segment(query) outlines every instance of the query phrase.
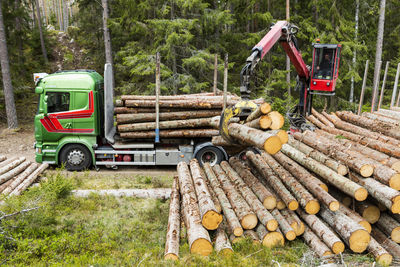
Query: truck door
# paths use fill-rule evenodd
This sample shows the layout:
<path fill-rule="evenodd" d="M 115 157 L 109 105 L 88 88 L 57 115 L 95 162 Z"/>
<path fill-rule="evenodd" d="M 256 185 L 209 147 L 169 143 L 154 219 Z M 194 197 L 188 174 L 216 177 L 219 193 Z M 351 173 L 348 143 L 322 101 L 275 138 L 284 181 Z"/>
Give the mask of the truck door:
<path fill-rule="evenodd" d="M 74 91 L 72 99 L 74 109 L 73 114 L 73 120 L 72 118 L 73 128 L 76 133 L 85 134 L 90 134 L 95 132 L 95 127 L 94 104 L 94 96 L 93 91 L 89 91 Z"/>

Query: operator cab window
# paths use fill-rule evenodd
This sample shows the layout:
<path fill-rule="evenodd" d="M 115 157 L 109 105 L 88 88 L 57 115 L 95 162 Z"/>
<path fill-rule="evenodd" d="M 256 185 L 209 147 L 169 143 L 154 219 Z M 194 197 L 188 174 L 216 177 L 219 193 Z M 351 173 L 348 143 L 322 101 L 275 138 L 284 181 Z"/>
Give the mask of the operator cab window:
<path fill-rule="evenodd" d="M 321 48 L 316 48 L 315 50 L 314 67 L 314 74 L 313 78 L 320 79 L 332 79 L 333 75 L 333 71 L 335 54 L 335 49 Z"/>
<path fill-rule="evenodd" d="M 62 92 L 47 92 L 46 94 L 48 97 L 47 103 L 47 107 L 48 113 L 53 113 L 58 112 L 69 111 L 70 105 L 70 93 Z"/>

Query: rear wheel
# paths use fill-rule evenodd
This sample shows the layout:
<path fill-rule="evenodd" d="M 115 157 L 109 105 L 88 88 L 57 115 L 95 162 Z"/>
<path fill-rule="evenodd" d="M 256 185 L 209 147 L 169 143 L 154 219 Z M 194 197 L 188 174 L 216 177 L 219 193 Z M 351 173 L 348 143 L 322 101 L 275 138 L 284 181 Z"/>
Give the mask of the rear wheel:
<path fill-rule="evenodd" d="M 204 163 L 209 163 L 212 167 L 216 164 L 218 164 L 225 159 L 224 153 L 219 149 L 219 148 L 211 146 L 206 146 L 198 151 L 195 156 L 202 167 Z"/>
<path fill-rule="evenodd" d="M 89 150 L 83 145 L 77 144 L 70 144 L 65 146 L 62 150 L 60 154 L 60 163 L 65 165 L 65 168 L 69 171 L 81 171 L 87 169 L 91 166 L 92 162 L 91 154 Z"/>

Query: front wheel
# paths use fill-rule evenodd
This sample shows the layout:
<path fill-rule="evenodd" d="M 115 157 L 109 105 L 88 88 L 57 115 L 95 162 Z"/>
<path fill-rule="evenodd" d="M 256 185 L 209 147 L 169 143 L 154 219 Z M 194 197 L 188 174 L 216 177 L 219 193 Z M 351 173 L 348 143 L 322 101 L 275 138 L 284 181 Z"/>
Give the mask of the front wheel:
<path fill-rule="evenodd" d="M 89 150 L 84 146 L 79 144 L 70 144 L 65 146 L 62 150 L 60 154 L 60 163 L 65 165 L 65 168 L 69 171 L 81 171 L 87 169 L 91 166 L 92 162 L 91 154 Z"/>
<path fill-rule="evenodd" d="M 212 167 L 213 165 L 218 164 L 225 159 L 224 153 L 218 148 L 213 146 L 207 146 L 205 147 L 200 149 L 196 154 L 196 158 L 202 167 L 205 163 L 209 163 Z"/>

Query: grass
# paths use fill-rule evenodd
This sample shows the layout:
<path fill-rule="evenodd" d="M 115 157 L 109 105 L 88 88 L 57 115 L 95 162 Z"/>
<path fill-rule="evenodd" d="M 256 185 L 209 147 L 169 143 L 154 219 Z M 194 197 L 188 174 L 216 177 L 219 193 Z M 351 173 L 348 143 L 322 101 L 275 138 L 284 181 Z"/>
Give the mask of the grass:
<path fill-rule="evenodd" d="M 181 237 L 180 260 L 176 263 L 164 261 L 163 257 L 168 215 L 169 201 L 149 199 L 121 198 L 93 195 L 87 198 L 76 198 L 70 194 L 71 190 L 89 184 L 92 176 L 83 174 L 81 178 L 65 178 L 61 171 L 50 176 L 39 187 L 31 188 L 21 196 L 8 198 L 0 210 L 6 213 L 11 213 L 24 208 L 38 206 L 38 210 L 19 215 L 2 221 L 0 225 L 5 229 L 6 233 L 0 236 L 0 263 L 15 266 L 83 266 L 108 266 L 112 265 L 147 266 L 272 266 L 274 261 L 278 262 L 283 266 L 293 266 L 301 264 L 305 266 L 315 266 L 318 262 L 301 240 L 287 243 L 285 247 L 268 249 L 260 245 L 254 245 L 252 241 L 247 239 L 233 245 L 235 253 L 229 257 L 223 257 L 216 255 L 214 251 L 209 257 L 190 255 L 186 237 Z M 145 178 L 139 176 L 131 180 L 145 187 L 150 186 Z M 358 264 L 371 262 L 369 256 L 357 256 L 356 260 Z M 8 240 L 5 236 L 12 237 L 15 241 Z M 352 259 L 346 259 L 347 264 Z"/>

